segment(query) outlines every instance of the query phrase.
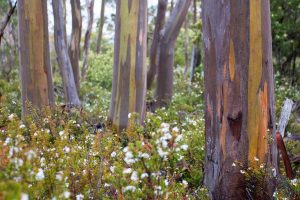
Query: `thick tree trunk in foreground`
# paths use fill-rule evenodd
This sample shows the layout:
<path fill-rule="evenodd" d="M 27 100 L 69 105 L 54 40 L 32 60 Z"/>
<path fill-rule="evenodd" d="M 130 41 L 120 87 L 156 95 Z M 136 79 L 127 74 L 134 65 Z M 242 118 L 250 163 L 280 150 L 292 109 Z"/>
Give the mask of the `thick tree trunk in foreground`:
<path fill-rule="evenodd" d="M 181 27 L 186 17 L 191 1 L 192 0 L 178 0 L 175 6 L 173 11 L 168 19 L 166 24 L 162 32 L 160 44 L 157 79 L 156 90 L 156 99 L 157 101 L 155 107 L 161 107 L 167 105 L 171 101 L 173 94 L 173 76 L 174 54 L 174 47 Z"/>
<path fill-rule="evenodd" d="M 23 117 L 28 113 L 26 104 L 26 100 L 32 103 L 32 105 L 38 108 L 42 108 L 42 106 L 50 105 L 54 103 L 52 76 L 51 70 L 49 50 L 48 31 L 47 6 L 46 1 L 40 0 L 20 0 L 18 3 L 18 14 L 19 36 L 19 55 L 21 78 L 22 110 Z"/>
<path fill-rule="evenodd" d="M 155 76 L 157 72 L 158 61 L 159 49 L 160 34 L 165 22 L 165 16 L 167 8 L 168 2 L 168 0 L 159 0 L 158 4 L 156 20 L 155 25 L 155 31 L 154 29 L 153 39 L 150 52 L 150 66 L 147 75 L 147 89 L 151 89 L 152 84 Z"/>
<path fill-rule="evenodd" d="M 78 94 L 79 94 L 80 88 L 80 71 L 79 67 L 80 51 L 80 44 L 82 25 L 82 20 L 81 13 L 80 0 L 70 0 L 71 5 L 72 17 L 72 28 L 71 39 L 69 47 L 69 55 L 72 67 L 75 82 Z"/>
<path fill-rule="evenodd" d="M 101 5 L 101 13 L 99 27 L 97 41 L 96 52 L 99 54 L 101 50 L 101 45 L 103 32 L 103 28 L 105 20 L 105 6 L 106 0 L 102 0 Z"/>
<path fill-rule="evenodd" d="M 144 118 L 145 113 L 146 81 L 146 58 L 147 18 L 147 1 L 137 0 L 126 1 L 124 0 L 117 0 L 116 30 L 115 31 L 114 62 L 113 83 L 112 94 L 109 117 L 113 126 L 118 132 L 127 127 L 128 121 L 128 114 L 135 112 L 139 114 L 140 123 L 142 123 Z"/>
<path fill-rule="evenodd" d="M 78 106 L 81 104 L 77 93 L 76 85 L 74 79 L 73 72 L 66 44 L 64 37 L 63 8 L 62 1 L 52 0 L 53 11 L 54 21 L 54 31 L 55 47 L 57 58 L 58 63 L 61 73 L 63 84 L 65 96 L 65 100 L 67 104 Z"/>
<path fill-rule="evenodd" d="M 84 80 L 86 76 L 86 72 L 88 67 L 88 56 L 90 45 L 90 39 L 92 31 L 93 22 L 94 18 L 94 11 L 93 13 L 94 5 L 94 0 L 87 0 L 86 3 L 88 6 L 88 26 L 85 34 L 84 47 L 83 52 L 84 50 L 83 57 L 83 63 L 81 75 L 82 75 L 82 79 Z"/>
<path fill-rule="evenodd" d="M 206 103 L 205 118 L 206 149 L 205 166 L 205 183 L 209 190 L 211 199 L 238 199 L 250 199 L 249 195 L 253 195 L 251 199 L 272 199 L 272 192 L 274 185 L 266 183 L 265 188 L 261 188 L 262 196 L 258 193 L 252 194 L 250 190 L 246 191 L 245 177 L 240 171 L 249 167 L 256 168 L 262 163 L 266 163 L 270 167 L 274 167 L 278 173 L 276 144 L 270 138 L 275 138 L 274 99 L 271 35 L 269 1 L 259 0 L 238 0 L 234 1 L 202 0 L 203 35 L 205 55 L 205 99 Z M 235 161 L 236 166 L 232 166 Z"/>

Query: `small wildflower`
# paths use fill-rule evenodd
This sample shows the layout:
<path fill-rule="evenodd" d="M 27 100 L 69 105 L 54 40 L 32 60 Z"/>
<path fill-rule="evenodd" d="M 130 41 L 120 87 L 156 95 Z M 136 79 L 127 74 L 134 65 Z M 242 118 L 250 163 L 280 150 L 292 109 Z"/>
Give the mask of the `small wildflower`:
<path fill-rule="evenodd" d="M 243 170 L 240 170 L 241 175 L 242 174 L 243 174 L 247 173 Z"/>
<path fill-rule="evenodd" d="M 115 157 L 117 153 L 114 151 L 111 153 L 111 157 Z"/>
<path fill-rule="evenodd" d="M 181 144 L 181 149 L 182 149 L 186 151 L 188 149 L 188 145 L 187 144 L 183 144 L 182 146 Z"/>
<path fill-rule="evenodd" d="M 68 199 L 70 197 L 71 193 L 68 191 L 66 191 L 63 193 L 64 197 Z"/>
<path fill-rule="evenodd" d="M 236 165 L 233 161 L 232 166 L 235 167 L 236 167 Z"/>
<path fill-rule="evenodd" d="M 15 113 L 11 114 L 8 116 L 8 118 L 11 122 L 13 120 L 15 115 L 13 114 Z"/>
<path fill-rule="evenodd" d="M 142 173 L 141 175 L 141 179 L 148 177 L 148 174 L 146 173 Z"/>
<path fill-rule="evenodd" d="M 83 194 L 79 194 L 77 195 L 76 196 L 76 200 L 83 200 L 84 199 L 84 195 Z"/>
<path fill-rule="evenodd" d="M 40 168 L 39 167 L 38 172 L 36 175 L 36 180 L 39 180 L 37 181 L 42 180 L 45 178 L 44 171 Z"/>
<path fill-rule="evenodd" d="M 258 162 L 259 160 L 255 155 L 254 160 Z"/>
<path fill-rule="evenodd" d="M 131 179 L 131 180 L 136 182 L 136 181 L 140 180 L 138 178 L 138 174 L 136 171 L 132 172 Z"/>
<path fill-rule="evenodd" d="M 136 190 L 136 187 L 134 186 L 129 186 L 131 185 L 127 186 L 123 189 L 123 192 L 129 191 L 133 191 L 132 192 Z"/>
<path fill-rule="evenodd" d="M 131 168 L 127 168 L 123 170 L 123 174 L 129 174 L 133 171 L 132 170 Z"/>
<path fill-rule="evenodd" d="M 23 129 L 27 127 L 23 124 L 22 124 L 18 127 L 21 129 Z"/>
<path fill-rule="evenodd" d="M 189 185 L 187 184 L 189 183 L 185 180 L 182 180 L 182 184 L 185 186 Z"/>

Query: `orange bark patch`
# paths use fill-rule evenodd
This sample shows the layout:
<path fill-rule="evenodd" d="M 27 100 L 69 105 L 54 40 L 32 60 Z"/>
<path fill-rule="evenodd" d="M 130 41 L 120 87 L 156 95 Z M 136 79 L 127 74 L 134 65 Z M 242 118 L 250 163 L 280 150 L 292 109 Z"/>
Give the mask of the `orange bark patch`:
<path fill-rule="evenodd" d="M 226 149 L 225 145 L 226 139 L 226 132 L 228 128 L 228 123 L 226 118 L 228 111 L 228 98 L 227 94 L 228 92 L 228 83 L 229 82 L 225 81 L 222 87 L 223 87 L 223 103 L 224 109 L 222 119 L 221 131 L 220 140 L 220 144 L 223 154 L 223 160 L 225 160 L 226 156 Z"/>
<path fill-rule="evenodd" d="M 229 70 L 230 80 L 232 81 L 234 79 L 235 73 L 235 57 L 234 44 L 232 38 L 230 41 L 230 46 L 229 61 Z"/>

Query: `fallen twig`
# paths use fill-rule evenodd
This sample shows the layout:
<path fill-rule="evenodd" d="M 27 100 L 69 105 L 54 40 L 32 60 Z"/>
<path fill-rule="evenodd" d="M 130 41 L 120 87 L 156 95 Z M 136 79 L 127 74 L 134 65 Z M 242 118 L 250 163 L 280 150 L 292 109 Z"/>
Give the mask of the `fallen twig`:
<path fill-rule="evenodd" d="M 0 28 L 0 43 L 1 45 L 1 40 L 4 34 L 4 31 L 6 27 L 10 20 L 10 19 L 14 12 L 17 4 L 17 0 L 14 5 L 15 6 L 11 6 L 9 11 L 5 17 Z"/>

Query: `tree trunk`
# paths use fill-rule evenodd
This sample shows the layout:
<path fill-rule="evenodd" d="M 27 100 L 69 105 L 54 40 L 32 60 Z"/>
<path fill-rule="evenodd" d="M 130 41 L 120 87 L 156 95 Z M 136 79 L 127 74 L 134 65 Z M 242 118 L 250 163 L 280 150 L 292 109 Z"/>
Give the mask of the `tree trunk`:
<path fill-rule="evenodd" d="M 157 72 L 158 59 L 159 45 L 160 38 L 160 34 L 165 22 L 165 16 L 167 8 L 168 2 L 168 0 L 159 0 L 158 4 L 156 20 L 155 24 L 155 28 L 153 36 L 153 39 L 150 52 L 150 66 L 147 75 L 147 89 L 151 89 L 152 84 L 155 76 Z"/>
<path fill-rule="evenodd" d="M 20 64 L 21 80 L 22 110 L 23 117 L 28 114 L 26 103 L 28 100 L 34 107 L 41 108 L 44 106 L 53 104 L 54 102 L 53 88 L 49 49 L 48 32 L 47 6 L 47 2 L 42 0 L 20 0 L 18 3 L 18 13 L 19 35 L 19 60 Z"/>
<path fill-rule="evenodd" d="M 103 28 L 105 20 L 105 4 L 106 0 L 102 0 L 101 5 L 101 13 L 99 27 L 97 41 L 96 52 L 99 54 L 101 50 L 101 44 L 103 32 Z"/>
<path fill-rule="evenodd" d="M 185 64 L 184 75 L 186 76 L 188 70 L 189 64 L 189 47 L 188 49 L 189 45 L 189 30 L 188 32 L 189 26 L 189 19 L 187 14 L 186 19 L 184 24 L 185 34 L 185 40 L 184 44 L 185 54 Z"/>
<path fill-rule="evenodd" d="M 67 40 L 68 42 L 67 37 L 67 11 L 66 0 L 63 0 L 63 5 L 64 19 L 64 28 L 65 26 L 64 32 L 64 36 L 66 44 L 67 46 Z"/>
<path fill-rule="evenodd" d="M 68 51 L 69 51 L 69 55 L 72 67 L 75 82 L 77 90 L 78 95 L 79 94 L 80 88 L 80 71 L 79 67 L 80 51 L 80 44 L 82 25 L 81 8 L 80 4 L 80 0 L 70 0 L 71 5 L 72 17 L 72 28 L 71 39 Z"/>
<path fill-rule="evenodd" d="M 258 168 L 262 162 L 275 169 L 278 173 L 276 144 L 270 138 L 275 138 L 274 82 L 273 77 L 270 14 L 269 1 L 257 0 L 227 0 L 223 1 L 215 0 L 202 0 L 203 35 L 205 56 L 205 101 L 206 105 L 205 114 L 206 153 L 205 160 L 205 183 L 209 191 L 211 199 L 272 199 L 274 184 L 265 184 L 260 188 L 246 188 L 245 176 L 240 171 L 249 167 Z M 255 194 L 252 189 L 257 189 Z"/>
<path fill-rule="evenodd" d="M 92 31 L 93 21 L 94 15 L 93 11 L 94 5 L 94 0 L 86 0 L 86 4 L 88 5 L 88 26 L 85 35 L 84 48 L 83 63 L 81 75 L 82 75 L 82 79 L 84 80 L 86 76 L 86 72 L 88 67 L 88 56 L 90 44 L 90 39 Z"/>
<path fill-rule="evenodd" d="M 173 75 L 174 53 L 174 47 L 181 27 L 186 17 L 191 1 L 192 0 L 178 0 L 162 32 L 159 54 L 158 69 L 156 89 L 156 99 L 157 101 L 155 107 L 160 107 L 165 106 L 171 101 L 173 93 Z"/>
<path fill-rule="evenodd" d="M 139 122 L 143 123 L 145 113 L 146 83 L 146 55 L 147 23 L 147 1 L 135 0 L 127 1 L 121 0 L 117 0 L 117 6 L 114 52 L 114 61 L 113 84 L 109 118 L 117 132 L 118 132 L 127 127 L 128 121 L 128 114 L 135 112 L 139 114 Z"/>
<path fill-rule="evenodd" d="M 72 67 L 68 53 L 68 52 L 66 44 L 64 37 L 63 8 L 62 1 L 52 0 L 53 11 L 54 21 L 54 33 L 55 47 L 57 58 L 58 64 L 61 72 L 64 90 L 66 103 L 71 105 L 80 106 L 80 102 L 76 88 Z"/>

